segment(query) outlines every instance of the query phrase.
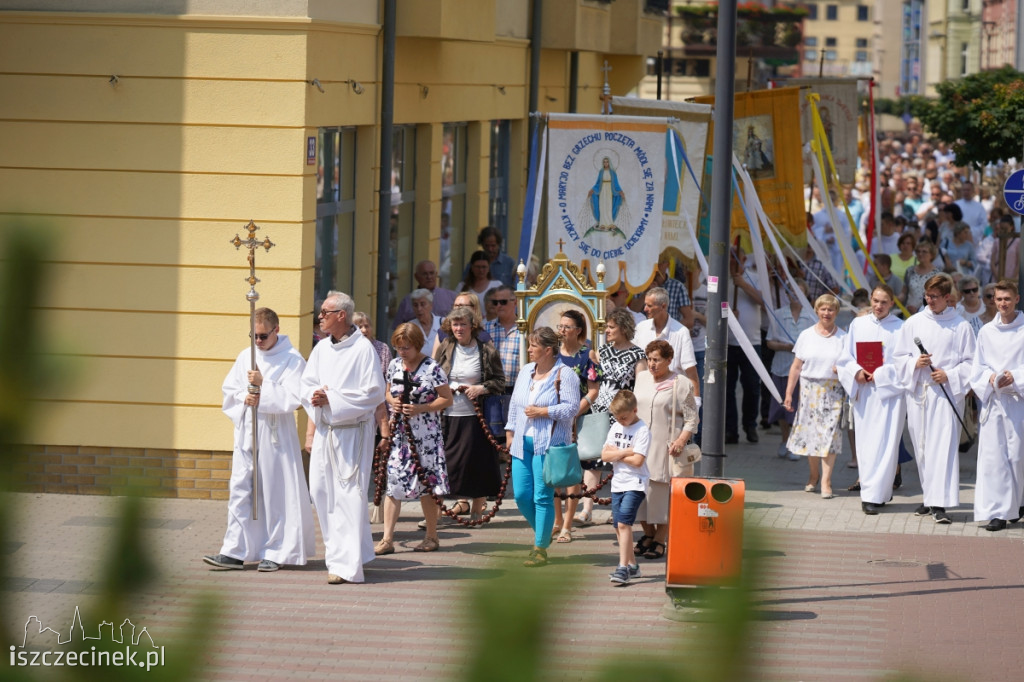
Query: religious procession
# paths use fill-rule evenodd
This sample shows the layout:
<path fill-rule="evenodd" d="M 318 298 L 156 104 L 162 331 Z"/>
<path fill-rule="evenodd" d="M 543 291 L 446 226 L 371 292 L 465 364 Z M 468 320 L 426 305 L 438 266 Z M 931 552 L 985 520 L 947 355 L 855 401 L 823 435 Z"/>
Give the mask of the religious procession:
<path fill-rule="evenodd" d="M 857 118 L 858 81 L 817 79 L 735 95 L 732 176 L 728 279 L 711 276 L 708 264 L 712 97 L 678 104 L 609 97 L 604 115 L 549 114 L 537 120 L 518 260 L 508 255 L 500 230 L 484 226 L 455 291 L 439 286 L 438 271 L 457 271 L 459 263 L 421 261 L 384 337 L 346 292 L 331 290 L 317 305 L 315 345 L 307 360 L 291 345 L 272 309 L 252 306 L 251 347 L 243 350 L 223 385 L 224 410 L 236 427 L 227 530 L 219 552 L 202 558 L 215 569 L 242 569 L 251 561 L 267 573 L 317 557 L 313 508 L 322 534 L 329 584 L 364 583 L 364 565 L 402 549 L 395 536 L 403 502 L 417 502 L 421 539 L 412 552 L 459 551 L 444 540 L 445 528 L 478 528 L 511 501 L 531 529 L 532 546 L 522 548 L 525 567 L 549 566 L 553 546 L 578 541 L 573 529 L 597 523 L 596 509 L 610 505 L 618 556 L 609 556 L 610 583 L 625 586 L 641 574 L 642 561 L 662 561 L 671 553 L 673 480 L 703 476 L 704 425 L 712 421 L 724 427 L 724 444 L 757 443 L 767 428 L 780 429 L 779 463 L 807 459 L 807 475 L 793 473 L 793 486 L 829 501 L 837 466 L 855 467 L 863 514 L 879 515 L 901 486 L 919 486 L 924 498 L 913 514 L 947 525 L 960 502 L 960 456 L 977 456 L 973 519 L 994 533 L 1024 517 L 1024 314 L 1019 309 L 1019 223 L 988 184 L 978 192 L 972 168 L 958 165 L 945 143 L 914 132 L 903 139 L 874 133 L 872 118 Z M 707 361 L 711 330 L 727 330 L 724 372 Z M 725 382 L 724 411 L 704 409 L 702 396 L 711 383 Z M 307 426 L 304 445 L 292 427 L 292 416 L 301 406 Z M 542 264 L 537 255 L 536 235 L 545 233 L 551 259 Z M 914 460 L 919 481 L 904 481 L 901 465 Z M 250 234 L 250 254 L 262 244 Z M 719 315 L 708 300 L 723 301 Z"/>

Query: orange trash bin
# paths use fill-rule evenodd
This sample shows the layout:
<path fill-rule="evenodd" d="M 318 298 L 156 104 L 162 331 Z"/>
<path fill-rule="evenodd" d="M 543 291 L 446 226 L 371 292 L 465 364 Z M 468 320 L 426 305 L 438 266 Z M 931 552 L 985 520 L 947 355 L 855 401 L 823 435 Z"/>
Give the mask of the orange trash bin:
<path fill-rule="evenodd" d="M 739 479 L 680 477 L 672 479 L 670 500 L 666 576 L 666 587 L 730 585 L 737 583 L 741 574 L 745 482 Z"/>

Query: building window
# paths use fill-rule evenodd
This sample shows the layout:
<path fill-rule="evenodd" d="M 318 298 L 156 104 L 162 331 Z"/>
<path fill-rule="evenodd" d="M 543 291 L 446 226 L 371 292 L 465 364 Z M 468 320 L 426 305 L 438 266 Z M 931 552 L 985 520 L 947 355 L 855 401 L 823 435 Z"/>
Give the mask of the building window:
<path fill-rule="evenodd" d="M 807 18 L 809 20 L 818 20 L 818 5 L 809 3 L 804 6 L 808 13 Z"/>
<path fill-rule="evenodd" d="M 316 298 L 321 301 L 328 291 L 336 289 L 351 293 L 353 289 L 353 264 L 355 224 L 355 163 L 356 157 L 355 128 L 325 127 L 318 130 L 317 207 L 317 226 L 316 231 L 314 289 Z"/>
<path fill-rule="evenodd" d="M 818 43 L 818 38 L 815 36 L 805 36 L 804 41 L 804 45 L 807 47 L 817 47 Z"/>
<path fill-rule="evenodd" d="M 868 52 L 865 50 L 859 50 L 855 52 L 855 62 L 868 62 Z"/>
<path fill-rule="evenodd" d="M 869 20 L 869 7 L 866 5 L 857 5 L 857 21 L 865 22 Z"/>
<path fill-rule="evenodd" d="M 393 131 L 390 236 L 389 310 L 393 312 L 397 310 L 399 299 L 398 293 L 412 291 L 411 276 L 413 269 L 413 234 L 416 196 L 415 189 L 416 163 L 416 129 L 412 126 L 396 126 Z"/>
<path fill-rule="evenodd" d="M 868 39 L 864 38 L 855 38 L 855 48 L 868 48 Z"/>
<path fill-rule="evenodd" d="M 824 50 L 824 59 L 827 61 L 835 61 L 837 58 L 837 54 L 835 50 Z"/>
<path fill-rule="evenodd" d="M 961 43 L 960 60 L 960 75 L 964 76 L 968 74 L 968 66 L 969 44 L 965 42 Z"/>
<path fill-rule="evenodd" d="M 503 249 L 507 251 L 508 233 L 507 219 L 509 195 L 509 168 L 510 124 L 508 120 L 499 120 L 491 122 L 489 191 L 489 225 L 496 228 L 502 233 Z"/>
<path fill-rule="evenodd" d="M 833 37 L 825 37 L 825 47 L 837 47 L 837 38 Z"/>
<path fill-rule="evenodd" d="M 442 147 L 442 202 L 440 256 L 439 271 L 441 282 L 449 288 L 455 289 L 462 278 L 466 232 L 466 173 L 467 151 L 467 123 L 444 124 Z"/>
<path fill-rule="evenodd" d="M 804 50 L 804 61 L 816 62 L 818 59 L 818 51 L 814 49 L 809 50 Z"/>
<path fill-rule="evenodd" d="M 838 5 L 830 4 L 826 6 L 826 20 L 831 21 L 837 20 L 838 16 Z"/>

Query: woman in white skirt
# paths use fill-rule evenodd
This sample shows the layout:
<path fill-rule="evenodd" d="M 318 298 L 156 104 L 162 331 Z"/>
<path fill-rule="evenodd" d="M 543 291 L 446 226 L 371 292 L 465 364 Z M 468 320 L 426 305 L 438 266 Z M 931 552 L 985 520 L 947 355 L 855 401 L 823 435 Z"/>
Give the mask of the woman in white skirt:
<path fill-rule="evenodd" d="M 800 334 L 793 349 L 794 359 L 789 372 L 784 405 L 787 411 L 794 411 L 793 396 L 796 386 L 800 386 L 799 409 L 787 443 L 788 452 L 808 457 L 809 478 L 804 491 L 815 492 L 820 479 L 822 499 L 833 498 L 831 478 L 836 458 L 842 449 L 842 429 L 840 425 L 845 393 L 839 381 L 836 366 L 843 349 L 845 332 L 834 323 L 840 306 L 838 299 L 827 293 L 816 298 L 814 306 L 818 321 L 815 325 Z"/>

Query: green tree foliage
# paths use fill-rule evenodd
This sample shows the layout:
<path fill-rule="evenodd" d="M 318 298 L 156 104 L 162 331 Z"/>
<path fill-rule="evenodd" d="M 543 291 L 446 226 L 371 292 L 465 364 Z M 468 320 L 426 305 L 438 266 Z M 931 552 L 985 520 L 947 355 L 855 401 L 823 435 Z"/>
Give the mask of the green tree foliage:
<path fill-rule="evenodd" d="M 910 110 L 929 131 L 950 144 L 959 163 L 977 167 L 1014 157 L 1020 158 L 1024 136 L 1024 74 L 1008 66 L 996 70 L 983 72 L 938 84 L 936 88 L 939 96 L 937 100 L 916 101 Z"/>

